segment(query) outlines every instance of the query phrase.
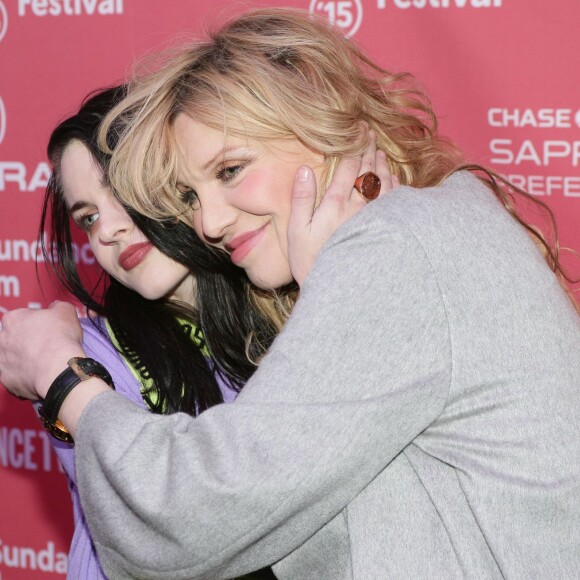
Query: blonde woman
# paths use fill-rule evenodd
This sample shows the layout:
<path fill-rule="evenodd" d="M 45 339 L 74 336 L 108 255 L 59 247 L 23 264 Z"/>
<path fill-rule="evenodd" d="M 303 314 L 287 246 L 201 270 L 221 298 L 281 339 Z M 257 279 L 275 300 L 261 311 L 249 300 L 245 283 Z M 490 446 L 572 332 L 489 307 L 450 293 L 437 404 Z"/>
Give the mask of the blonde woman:
<path fill-rule="evenodd" d="M 171 57 L 160 69 L 134 81 L 127 96 L 109 120 L 126 125 L 112 159 L 111 178 L 130 204 L 153 217 L 184 216 L 205 242 L 226 252 L 263 292 L 262 307 L 281 316 L 294 306 L 288 322 L 235 403 L 211 408 L 196 419 L 178 415 L 154 419 L 121 400 L 101 379 L 91 378 L 65 398 L 59 417 L 77 439 L 77 468 L 81 497 L 104 569 L 117 578 L 225 578 L 272 563 L 278 578 L 569 578 L 577 575 L 580 546 L 580 357 L 580 319 L 564 287 L 557 248 L 519 217 L 516 202 L 526 194 L 507 188 L 490 171 L 477 178 L 454 147 L 438 136 L 433 111 L 408 77 L 386 73 L 331 27 L 300 11 L 281 9 L 248 12 L 209 37 Z M 27 397 L 42 396 L 69 356 L 80 355 L 80 331 L 70 310 L 59 304 L 49 311 L 11 314 L 0 334 L 2 378 L 14 393 Z M 332 233 L 321 208 L 367 192 L 365 178 L 370 173 L 389 183 L 387 165 L 403 186 L 371 203 Z M 52 326 L 51 360 L 43 355 L 24 369 L 19 363 L 34 352 L 24 337 L 47 333 Z M 369 155 L 358 137 L 362 123 L 369 126 L 367 142 L 379 152 Z M 312 222 L 304 218 L 330 182 Z M 304 202 L 301 211 L 290 213 L 292 199 Z M 309 273 L 310 256 L 326 240 Z M 300 283 L 300 299 L 291 288 L 294 279 Z"/>

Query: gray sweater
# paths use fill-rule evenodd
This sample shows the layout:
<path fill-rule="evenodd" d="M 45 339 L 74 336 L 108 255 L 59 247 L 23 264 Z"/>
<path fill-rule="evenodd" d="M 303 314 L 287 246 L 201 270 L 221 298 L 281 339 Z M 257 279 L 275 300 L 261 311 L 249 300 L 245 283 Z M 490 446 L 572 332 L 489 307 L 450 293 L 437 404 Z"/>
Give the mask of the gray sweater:
<path fill-rule="evenodd" d="M 580 318 L 532 241 L 489 191 L 470 174 L 457 174 L 437 188 L 418 190 L 405 186 L 369 205 L 336 232 L 318 257 L 289 323 L 235 403 L 212 408 L 196 420 L 182 414 L 166 417 L 152 416 L 113 392 L 100 395 L 83 411 L 77 435 L 77 469 L 81 498 L 103 567 L 112 578 L 182 579 L 231 577 L 273 563 L 278 578 L 301 579 L 474 578 L 580 579 Z"/>

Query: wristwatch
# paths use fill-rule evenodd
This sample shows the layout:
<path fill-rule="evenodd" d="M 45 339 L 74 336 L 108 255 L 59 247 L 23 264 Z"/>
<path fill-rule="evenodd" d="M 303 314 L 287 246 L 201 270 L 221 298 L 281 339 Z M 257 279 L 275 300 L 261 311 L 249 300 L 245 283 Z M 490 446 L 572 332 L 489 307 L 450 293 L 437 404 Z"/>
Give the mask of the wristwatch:
<path fill-rule="evenodd" d="M 73 357 L 67 363 L 67 368 L 57 376 L 51 385 L 42 404 L 38 410 L 43 427 L 54 437 L 61 441 L 73 444 L 73 438 L 58 418 L 58 414 L 66 396 L 81 382 L 94 377 L 100 378 L 114 389 L 112 377 L 103 365 L 91 358 Z"/>

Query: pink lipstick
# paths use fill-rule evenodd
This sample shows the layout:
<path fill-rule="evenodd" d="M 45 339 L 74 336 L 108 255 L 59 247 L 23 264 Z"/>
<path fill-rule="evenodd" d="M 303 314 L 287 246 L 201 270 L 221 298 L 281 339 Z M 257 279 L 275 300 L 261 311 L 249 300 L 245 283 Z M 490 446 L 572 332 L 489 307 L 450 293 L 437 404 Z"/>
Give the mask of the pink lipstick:
<path fill-rule="evenodd" d="M 141 243 L 134 244 L 128 247 L 119 255 L 118 262 L 121 267 L 126 271 L 130 271 L 141 263 L 154 246 L 149 242 L 143 242 Z"/>
<path fill-rule="evenodd" d="M 230 258 L 234 264 L 239 264 L 251 251 L 259 242 L 262 238 L 266 230 L 268 223 L 262 227 L 256 230 L 239 235 L 228 242 L 225 247 L 230 253 Z"/>

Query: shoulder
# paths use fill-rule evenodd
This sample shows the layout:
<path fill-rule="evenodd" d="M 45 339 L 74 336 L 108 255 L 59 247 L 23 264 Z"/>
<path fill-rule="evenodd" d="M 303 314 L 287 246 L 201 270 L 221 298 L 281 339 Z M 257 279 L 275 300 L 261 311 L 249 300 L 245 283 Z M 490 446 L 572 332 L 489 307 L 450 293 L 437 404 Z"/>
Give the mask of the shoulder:
<path fill-rule="evenodd" d="M 141 385 L 129 368 L 125 360 L 116 348 L 107 328 L 106 319 L 98 317 L 93 319 L 86 318 L 79 321 L 83 330 L 83 349 L 88 357 L 93 358 L 105 366 L 113 378 L 116 390 L 140 405 L 144 405 L 141 393 Z"/>
<path fill-rule="evenodd" d="M 79 320 L 83 331 L 83 346 L 85 351 L 89 350 L 94 353 L 98 353 L 104 355 L 111 355 L 120 356 L 117 352 L 106 329 L 105 319 L 100 317 L 96 318 L 84 318 Z"/>
<path fill-rule="evenodd" d="M 536 252 L 535 247 L 523 229 L 512 217 L 490 189 L 470 172 L 464 171 L 452 175 L 438 186 L 426 188 L 416 188 L 408 186 L 400 186 L 391 193 L 369 204 L 336 232 L 331 243 L 361 235 L 367 242 L 385 250 L 395 245 L 404 244 L 410 250 L 422 251 L 431 256 L 442 251 L 446 253 L 464 253 L 469 250 L 480 251 L 483 246 L 498 251 L 510 247 L 515 241 L 526 247 L 526 252 Z"/>
<path fill-rule="evenodd" d="M 403 186 L 371 203 L 335 232 L 320 254 L 319 264 L 329 263 L 327 269 L 337 282 L 350 286 L 355 272 L 376 289 L 398 276 L 404 292 L 410 292 L 414 285 L 436 284 L 449 303 L 452 296 L 462 303 L 466 297 L 482 296 L 481 308 L 493 301 L 505 301 L 508 294 L 516 303 L 536 288 L 544 288 L 552 294 L 561 290 L 540 251 L 525 230 L 509 213 L 490 188 L 469 172 L 457 172 L 438 186 L 422 189 Z"/>
<path fill-rule="evenodd" d="M 417 188 L 409 186 L 400 186 L 391 193 L 369 204 L 359 215 L 362 223 L 399 223 L 415 229 L 431 225 L 439 219 L 444 223 L 454 223 L 454 229 L 460 228 L 463 222 L 483 218 L 495 220 L 502 217 L 510 218 L 508 213 L 490 189 L 472 174 L 465 170 L 452 175 L 439 185 L 426 188 Z"/>
<path fill-rule="evenodd" d="M 115 379 L 112 369 L 124 364 L 124 360 L 116 348 L 108 332 L 105 319 L 99 317 L 97 318 L 86 318 L 79 320 L 83 331 L 83 349 L 87 356 L 99 361 L 109 370 Z"/>

